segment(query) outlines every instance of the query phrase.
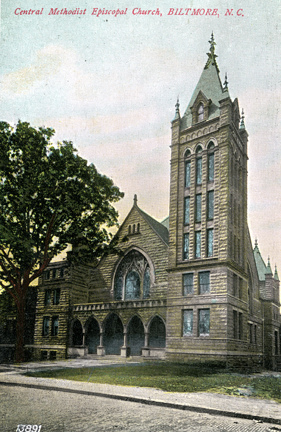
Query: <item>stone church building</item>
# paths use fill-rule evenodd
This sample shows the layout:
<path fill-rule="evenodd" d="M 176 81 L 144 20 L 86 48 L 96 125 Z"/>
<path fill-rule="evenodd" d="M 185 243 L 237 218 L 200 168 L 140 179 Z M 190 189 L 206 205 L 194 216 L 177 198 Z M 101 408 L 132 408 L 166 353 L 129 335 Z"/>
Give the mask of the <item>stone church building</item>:
<path fill-rule="evenodd" d="M 247 222 L 247 191 L 248 135 L 237 99 L 232 100 L 229 95 L 227 79 L 222 84 L 216 59 L 214 39 L 212 35 L 206 64 L 185 112 L 181 114 L 178 101 L 171 127 L 170 215 L 161 223 L 142 211 L 135 195 L 131 210 L 118 230 L 118 237 L 128 239 L 120 244 L 123 255 L 109 255 L 101 259 L 97 266 L 70 266 L 67 261 L 52 263 L 39 281 L 37 300 L 33 348 L 33 359 L 54 359 L 93 354 L 100 355 L 139 356 L 177 361 L 223 361 L 232 366 L 263 366 L 274 369 L 281 368 L 281 346 L 279 281 L 277 270 L 273 272 L 269 261 L 265 264 L 256 242 L 253 249 Z"/>

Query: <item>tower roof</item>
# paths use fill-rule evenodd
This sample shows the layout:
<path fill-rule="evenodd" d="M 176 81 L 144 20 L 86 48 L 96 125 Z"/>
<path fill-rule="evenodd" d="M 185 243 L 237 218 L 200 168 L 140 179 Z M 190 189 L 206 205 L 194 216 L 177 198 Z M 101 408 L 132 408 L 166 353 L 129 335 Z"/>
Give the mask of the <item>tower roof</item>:
<path fill-rule="evenodd" d="M 204 94 L 205 97 L 211 101 L 209 113 L 209 119 L 216 118 L 219 114 L 219 101 L 230 96 L 229 95 L 227 84 L 227 80 L 223 87 L 219 75 L 219 69 L 216 60 L 217 55 L 215 53 L 215 43 L 214 38 L 212 33 L 211 40 L 209 41 L 210 45 L 210 50 L 208 54 L 208 59 L 189 103 L 182 119 L 182 129 L 189 128 L 192 124 L 192 118 L 191 109 L 200 91 Z"/>
<path fill-rule="evenodd" d="M 267 268 L 265 263 L 263 259 L 259 250 L 257 239 L 255 242 L 255 246 L 253 251 L 257 269 L 258 273 L 259 280 L 261 281 L 265 281 L 265 275 L 267 271 Z"/>

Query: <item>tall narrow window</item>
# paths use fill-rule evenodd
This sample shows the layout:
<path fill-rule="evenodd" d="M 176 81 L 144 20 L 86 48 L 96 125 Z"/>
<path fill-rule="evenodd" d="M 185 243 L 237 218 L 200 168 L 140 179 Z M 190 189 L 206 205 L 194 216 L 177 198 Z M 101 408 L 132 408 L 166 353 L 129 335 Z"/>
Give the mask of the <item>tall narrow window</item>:
<path fill-rule="evenodd" d="M 150 293 L 150 271 L 149 267 L 147 267 L 144 274 L 143 287 L 143 298 L 148 298 Z"/>
<path fill-rule="evenodd" d="M 189 258 L 189 233 L 185 233 L 183 239 L 183 258 L 184 260 L 188 260 Z"/>
<path fill-rule="evenodd" d="M 202 184 L 202 157 L 198 157 L 196 160 L 196 184 L 198 185 Z"/>
<path fill-rule="evenodd" d="M 243 337 L 243 315 L 240 311 L 239 313 L 239 332 L 238 336 L 241 341 Z"/>
<path fill-rule="evenodd" d="M 200 258 L 201 256 L 201 231 L 196 231 L 195 234 L 195 258 Z"/>
<path fill-rule="evenodd" d="M 248 323 L 249 337 L 249 342 L 252 343 L 253 343 L 253 325 L 252 323 Z"/>
<path fill-rule="evenodd" d="M 206 272 L 199 272 L 199 294 L 203 294 L 211 292 L 210 291 L 210 272 L 208 271 L 204 271 Z"/>
<path fill-rule="evenodd" d="M 207 232 L 207 256 L 209 257 L 213 256 L 213 229 L 208 229 Z"/>
<path fill-rule="evenodd" d="M 278 355 L 278 332 L 276 331 L 274 332 L 275 340 L 275 355 Z"/>
<path fill-rule="evenodd" d="M 214 153 L 209 153 L 208 156 L 208 181 L 210 182 L 214 181 Z"/>
<path fill-rule="evenodd" d="M 60 288 L 58 288 L 54 290 L 53 299 L 53 303 L 54 305 L 58 305 L 60 301 Z"/>
<path fill-rule="evenodd" d="M 48 336 L 49 334 L 50 321 L 50 317 L 43 317 L 43 324 L 42 335 L 44 336 Z"/>
<path fill-rule="evenodd" d="M 49 289 L 48 288 L 45 292 L 45 296 L 44 305 L 47 306 L 51 304 L 51 290 Z"/>
<path fill-rule="evenodd" d="M 236 310 L 233 310 L 233 335 L 234 339 L 238 339 L 238 315 Z"/>
<path fill-rule="evenodd" d="M 208 192 L 207 197 L 207 218 L 208 220 L 212 220 L 214 217 L 214 191 L 212 190 Z"/>
<path fill-rule="evenodd" d="M 192 336 L 193 332 L 193 310 L 184 310 L 183 313 L 183 336 Z"/>
<path fill-rule="evenodd" d="M 136 271 L 132 270 L 127 275 L 125 285 L 125 299 L 136 299 L 140 298 L 140 279 L 139 275 Z"/>
<path fill-rule="evenodd" d="M 201 222 L 201 216 L 202 200 L 202 196 L 201 194 L 197 194 L 196 197 L 196 214 L 195 221 L 197 222 Z"/>
<path fill-rule="evenodd" d="M 199 310 L 199 324 L 198 328 L 199 332 L 199 336 L 205 336 L 209 335 L 210 331 L 210 309 L 203 309 Z"/>
<path fill-rule="evenodd" d="M 204 108 L 203 103 L 200 103 L 198 109 L 198 114 L 197 112 L 198 116 L 197 114 L 198 122 L 205 120 L 204 119 Z"/>
<path fill-rule="evenodd" d="M 193 277 L 193 273 L 186 273 L 188 274 L 183 274 L 183 295 L 185 296 L 191 294 L 193 294 L 194 286 Z"/>
<path fill-rule="evenodd" d="M 187 225 L 190 223 L 190 197 L 185 197 L 184 202 L 184 224 Z"/>
<path fill-rule="evenodd" d="M 54 316 L 53 318 L 52 316 L 52 324 L 51 335 L 53 336 L 57 336 L 58 334 L 59 322 L 59 318 L 58 316 Z"/>
<path fill-rule="evenodd" d="M 191 170 L 191 161 L 189 160 L 188 159 L 185 163 L 185 188 L 190 187 Z"/>

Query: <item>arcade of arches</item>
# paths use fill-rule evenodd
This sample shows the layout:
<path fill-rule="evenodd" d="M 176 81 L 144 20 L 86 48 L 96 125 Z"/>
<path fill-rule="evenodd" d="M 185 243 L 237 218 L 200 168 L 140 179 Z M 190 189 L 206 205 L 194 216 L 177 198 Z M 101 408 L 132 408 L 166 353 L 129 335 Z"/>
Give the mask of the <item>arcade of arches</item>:
<path fill-rule="evenodd" d="M 132 316 L 127 325 L 123 324 L 120 317 L 115 313 L 111 313 L 101 324 L 92 316 L 88 319 L 83 327 L 79 319 L 75 319 L 72 324 L 72 336 L 71 344 L 73 347 L 78 346 L 86 346 L 89 354 L 135 356 L 145 355 L 145 352 L 151 349 L 158 349 L 165 348 L 166 334 L 166 330 L 164 321 L 160 316 L 156 315 L 151 319 L 147 325 L 144 325 L 140 317 L 136 315 Z"/>

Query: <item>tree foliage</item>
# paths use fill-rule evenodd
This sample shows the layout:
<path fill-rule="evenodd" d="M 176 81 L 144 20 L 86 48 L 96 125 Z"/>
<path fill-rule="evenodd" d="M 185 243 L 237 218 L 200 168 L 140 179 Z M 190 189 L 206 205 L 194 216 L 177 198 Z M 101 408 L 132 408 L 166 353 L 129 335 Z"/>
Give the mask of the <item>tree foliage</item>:
<path fill-rule="evenodd" d="M 53 145 L 51 140 L 55 132 L 50 128 L 35 128 L 24 122 L 19 122 L 15 128 L 4 122 L 0 122 L 0 285 L 14 298 L 18 311 L 24 302 L 30 283 L 40 276 L 52 259 L 66 248 L 69 243 L 73 245 L 70 259 L 88 260 L 100 257 L 109 247 L 111 236 L 107 229 L 116 226 L 118 215 L 112 204 L 124 196 L 108 177 L 100 174 L 95 167 L 79 156 L 72 143 L 65 141 Z"/>

